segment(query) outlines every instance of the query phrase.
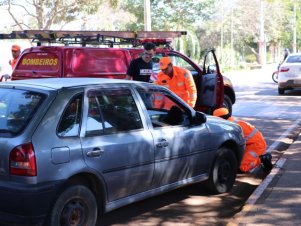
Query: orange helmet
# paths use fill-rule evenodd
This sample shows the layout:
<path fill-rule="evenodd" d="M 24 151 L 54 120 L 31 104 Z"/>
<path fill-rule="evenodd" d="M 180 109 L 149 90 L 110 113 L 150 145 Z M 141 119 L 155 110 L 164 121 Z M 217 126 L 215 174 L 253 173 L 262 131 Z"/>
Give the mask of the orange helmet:
<path fill-rule="evenodd" d="M 21 47 L 18 45 L 12 45 L 12 46 L 11 50 L 14 51 L 20 51 Z"/>
<path fill-rule="evenodd" d="M 171 59 L 168 57 L 162 57 L 159 62 L 159 66 L 161 70 L 162 70 L 166 69 L 171 62 Z"/>
<path fill-rule="evenodd" d="M 213 115 L 219 117 L 225 116 L 229 116 L 229 112 L 227 108 L 221 107 L 223 108 L 219 108 L 215 110 L 214 109 Z"/>

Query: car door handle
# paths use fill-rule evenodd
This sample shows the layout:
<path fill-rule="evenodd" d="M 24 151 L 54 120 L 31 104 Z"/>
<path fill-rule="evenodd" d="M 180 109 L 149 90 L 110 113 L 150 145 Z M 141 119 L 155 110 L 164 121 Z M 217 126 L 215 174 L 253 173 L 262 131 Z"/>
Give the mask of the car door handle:
<path fill-rule="evenodd" d="M 89 157 L 98 157 L 102 155 L 103 154 L 103 150 L 99 149 L 100 148 L 96 148 L 91 151 L 89 151 L 85 154 Z"/>
<path fill-rule="evenodd" d="M 163 138 L 158 140 L 160 141 L 156 143 L 156 147 L 159 148 L 163 148 L 168 146 L 169 144 L 167 140 Z"/>

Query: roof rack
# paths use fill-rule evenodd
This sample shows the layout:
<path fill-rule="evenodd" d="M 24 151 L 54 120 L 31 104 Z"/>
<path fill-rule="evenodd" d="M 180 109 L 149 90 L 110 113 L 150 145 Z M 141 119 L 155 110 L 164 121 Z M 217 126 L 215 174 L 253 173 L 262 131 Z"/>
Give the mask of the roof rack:
<path fill-rule="evenodd" d="M 178 38 L 188 33 L 185 31 L 140 31 L 136 32 L 128 31 L 88 31 L 46 30 L 25 30 L 23 31 L 14 31 L 9 34 L 0 34 L 0 39 L 30 39 L 39 46 L 43 43 L 57 43 L 65 45 L 79 44 L 83 46 L 90 45 L 107 45 L 111 47 L 115 45 L 132 45 L 135 47 L 141 45 L 147 41 L 153 41 L 157 45 L 169 45 L 173 38 Z"/>

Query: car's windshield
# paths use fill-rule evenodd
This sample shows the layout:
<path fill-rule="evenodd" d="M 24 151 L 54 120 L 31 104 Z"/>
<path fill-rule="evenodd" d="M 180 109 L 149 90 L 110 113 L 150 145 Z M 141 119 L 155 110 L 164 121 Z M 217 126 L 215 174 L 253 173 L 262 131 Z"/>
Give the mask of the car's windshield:
<path fill-rule="evenodd" d="M 26 127 L 33 115 L 43 99 L 44 95 L 43 94 L 30 91 L 11 89 L 1 88 L 0 91 L 0 137 L 10 137 L 15 135 L 19 133 Z"/>

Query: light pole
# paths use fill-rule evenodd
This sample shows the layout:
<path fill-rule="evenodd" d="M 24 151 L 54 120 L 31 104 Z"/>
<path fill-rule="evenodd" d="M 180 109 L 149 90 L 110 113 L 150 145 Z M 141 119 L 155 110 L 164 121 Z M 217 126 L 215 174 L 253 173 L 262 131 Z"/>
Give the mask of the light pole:
<path fill-rule="evenodd" d="M 221 28 L 220 33 L 221 31 L 220 40 L 220 62 L 222 66 L 224 62 L 223 61 L 223 54 L 224 50 L 223 52 L 224 40 L 224 5 L 222 1 L 221 10 Z"/>
<path fill-rule="evenodd" d="M 234 29 L 233 14 L 233 4 L 231 7 L 231 30 L 230 43 L 230 47 L 231 45 L 230 49 L 231 51 L 230 56 L 230 60 L 231 68 L 234 64 L 234 48 L 233 50 L 234 43 L 234 39 L 233 41 L 234 37 L 233 31 Z"/>
<path fill-rule="evenodd" d="M 296 3 L 297 5 L 296 0 L 294 0 L 294 4 L 293 19 L 293 43 L 292 45 L 293 49 L 293 53 L 295 53 L 297 49 L 296 44 Z"/>
<path fill-rule="evenodd" d="M 147 31 L 151 31 L 151 20 L 150 5 L 150 0 L 144 0 L 144 30 Z"/>
<path fill-rule="evenodd" d="M 264 31 L 264 0 L 260 0 L 260 30 L 259 45 L 259 62 L 261 65 L 265 65 L 266 63 L 266 47 Z"/>

